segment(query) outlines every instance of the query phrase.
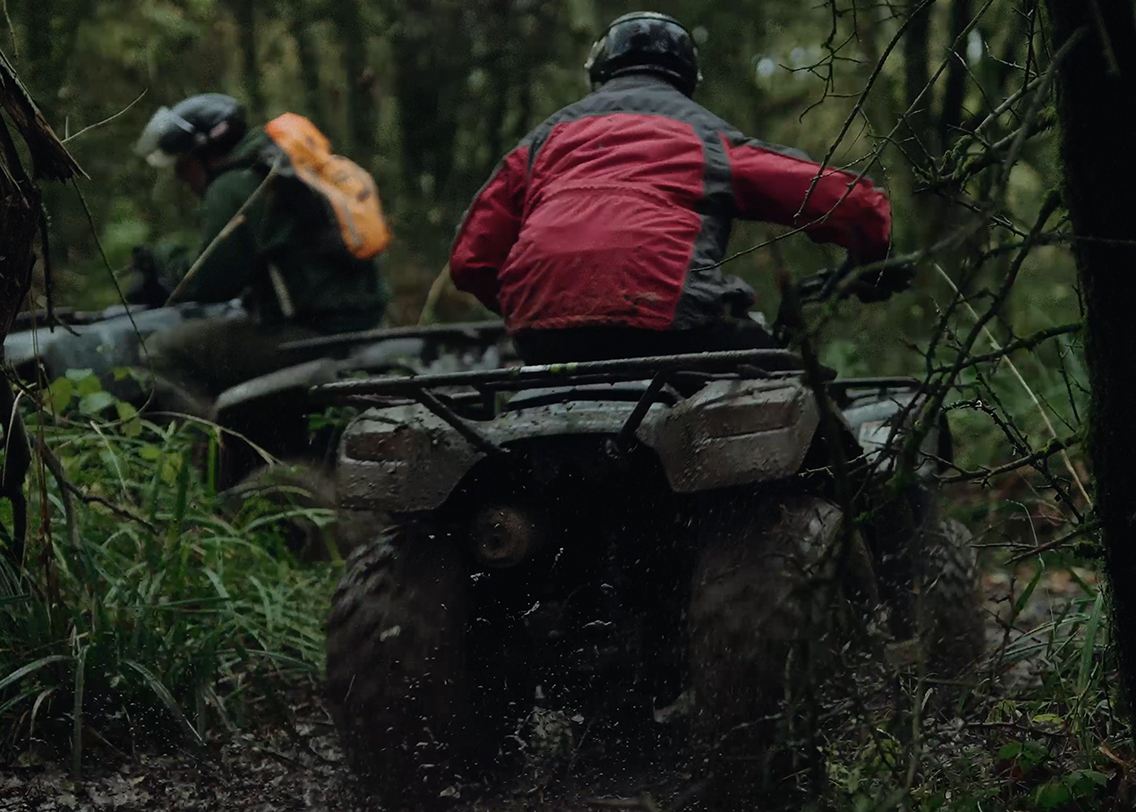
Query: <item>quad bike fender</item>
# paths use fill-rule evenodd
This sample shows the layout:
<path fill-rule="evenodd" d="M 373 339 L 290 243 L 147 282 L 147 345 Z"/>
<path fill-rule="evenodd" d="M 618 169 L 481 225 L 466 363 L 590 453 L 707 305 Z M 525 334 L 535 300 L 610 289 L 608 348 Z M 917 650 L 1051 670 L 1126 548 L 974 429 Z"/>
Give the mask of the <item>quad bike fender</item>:
<path fill-rule="evenodd" d="M 215 405 L 217 419 L 223 422 L 225 415 L 251 408 L 262 409 L 268 404 L 306 402 L 308 392 L 311 387 L 335 381 L 340 373 L 349 370 L 382 370 L 400 363 L 415 364 L 424 350 L 424 342 L 418 339 L 394 339 L 367 345 L 352 352 L 346 360 L 321 358 L 287 367 L 241 383 L 221 393 Z"/>
<path fill-rule="evenodd" d="M 739 380 L 714 382 L 653 420 L 645 421 L 639 432 L 640 439 L 656 451 L 672 489 L 677 493 L 692 493 L 783 479 L 799 470 L 819 425 L 819 412 L 814 393 L 795 379 L 776 380 Z"/>
<path fill-rule="evenodd" d="M 419 338 L 385 339 L 384 340 L 353 348 L 348 357 L 348 363 L 352 368 L 364 370 L 381 369 L 399 362 L 418 362 L 427 352 L 427 342 Z"/>
<path fill-rule="evenodd" d="M 245 409 L 261 407 L 269 402 L 289 398 L 306 398 L 309 388 L 334 381 L 339 364 L 332 359 L 324 358 L 285 368 L 244 382 L 226 390 L 218 396 L 215 406 L 215 418 L 224 425 L 226 416 Z"/>
<path fill-rule="evenodd" d="M 843 416 L 860 450 L 873 462 L 878 462 L 882 469 L 890 472 L 921 412 L 926 397 L 912 390 L 877 392 L 859 397 L 848 407 L 843 410 Z M 922 441 L 916 475 L 922 479 L 930 478 L 953 459 L 953 442 L 946 416 L 942 413 Z"/>
<path fill-rule="evenodd" d="M 672 489 L 680 494 L 782 479 L 796 473 L 805 457 L 820 420 L 813 394 L 796 380 L 782 380 L 716 381 L 672 408 L 654 403 L 635 433 L 638 441 L 656 452 Z M 410 404 L 369 411 L 351 423 L 343 436 L 338 464 L 340 501 L 344 508 L 404 513 L 431 510 L 441 506 L 467 473 L 487 455 L 462 438 L 454 428 L 419 404 Z M 633 401 L 579 401 L 535 406 L 507 412 L 490 421 L 476 423 L 475 428 L 487 441 L 504 448 L 545 437 L 592 435 L 617 436 L 636 406 Z"/>
<path fill-rule="evenodd" d="M 461 437 L 453 427 L 418 403 L 371 410 L 356 418 L 344 432 L 337 465 L 340 505 L 346 508 L 401 513 L 424 511 L 439 507 L 473 467 L 488 455 Z M 578 402 L 533 407 L 506 413 L 491 421 L 475 423 L 475 430 L 490 442 L 505 449 L 516 443 L 552 436 L 591 435 L 615 435 L 634 409 L 634 402 L 601 403 Z M 649 412 L 648 419 L 666 408 L 657 403 Z"/>

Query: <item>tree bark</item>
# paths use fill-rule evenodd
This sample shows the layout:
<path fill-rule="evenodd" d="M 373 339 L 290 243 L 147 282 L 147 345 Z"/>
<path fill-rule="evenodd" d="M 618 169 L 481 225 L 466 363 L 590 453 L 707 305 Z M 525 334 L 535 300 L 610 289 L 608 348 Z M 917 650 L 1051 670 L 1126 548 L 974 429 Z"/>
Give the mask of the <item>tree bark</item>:
<path fill-rule="evenodd" d="M 509 107 L 509 99 L 517 66 L 517 33 L 511 29 L 512 0 L 494 0 L 488 10 L 491 15 L 493 28 L 499 32 L 499 40 L 496 50 L 489 62 L 489 71 L 493 93 L 486 120 L 488 152 L 488 166 L 493 167 L 504 152 L 504 126 Z"/>
<path fill-rule="evenodd" d="M 45 82 L 55 78 L 52 69 L 52 30 L 53 4 L 52 0 L 31 0 L 24 5 L 24 17 L 26 32 L 26 56 L 34 76 L 42 76 Z"/>
<path fill-rule="evenodd" d="M 317 44 L 311 30 L 312 16 L 308 11 L 303 0 L 288 0 L 288 19 L 289 31 L 295 43 L 305 97 L 305 112 L 321 127 L 326 127 L 324 106 L 320 78 L 320 58 Z"/>
<path fill-rule="evenodd" d="M 929 46 L 932 3 L 916 11 L 905 36 L 903 45 L 905 81 L 904 91 L 906 108 L 910 108 L 919 97 L 930 80 L 929 61 Z M 909 138 L 905 148 L 911 160 L 922 166 L 927 164 L 936 152 L 935 145 L 931 143 L 932 129 L 931 124 L 932 118 L 931 111 L 933 95 L 927 93 L 918 107 L 908 115 L 906 122 Z"/>
<path fill-rule="evenodd" d="M 4 246 L 0 254 L 0 364 L 4 360 L 3 340 L 30 290 L 35 259 L 34 244 L 40 221 L 41 196 L 37 187 L 26 177 L 16 148 L 4 119 L 0 115 L 0 245 Z M 30 450 L 9 380 L 5 375 L 0 385 L 0 434 L 5 442 L 0 479 L 0 498 L 7 498 L 12 505 L 13 528 L 0 528 L 0 535 L 7 543 L 2 552 L 18 570 L 23 564 L 27 521 L 27 501 L 22 489 L 31 463 Z"/>
<path fill-rule="evenodd" d="M 426 196 L 436 201 L 449 182 L 453 170 L 455 143 L 459 124 L 457 115 L 459 103 L 466 91 L 465 87 L 468 65 L 455 56 L 469 50 L 471 44 L 463 30 L 466 22 L 455 4 L 438 0 L 408 0 L 402 7 L 402 26 L 392 41 L 397 68 L 394 83 L 399 106 L 404 177 L 413 189 L 424 174 L 432 176 L 434 192 Z"/>
<path fill-rule="evenodd" d="M 258 59 L 256 20 L 254 0 L 234 0 L 232 7 L 238 28 L 240 48 L 242 57 L 242 81 L 248 101 L 249 110 L 254 119 L 263 120 L 266 115 L 266 103 L 263 91 Z"/>
<path fill-rule="evenodd" d="M 373 92 L 374 74 L 369 65 L 367 49 L 367 35 L 359 0 L 335 0 L 332 12 L 342 47 L 343 61 L 347 79 L 347 115 L 353 159 L 365 167 L 369 167 L 374 156 L 377 125 L 377 114 Z"/>
<path fill-rule="evenodd" d="M 0 169 L 0 330 L 0 362 L 3 358 L 3 341 L 31 286 L 36 235 L 42 222 L 41 193 L 36 183 L 28 176 L 7 121 L 11 122 L 28 147 L 36 178 L 69 179 L 82 172 L 51 129 L 4 54 L 0 52 Z M 0 384 L 0 412 L 4 414 L 2 425 L 7 448 L 0 484 L 0 498 L 9 498 L 13 508 L 13 529 L 3 534 L 11 543 L 1 553 L 7 554 L 18 567 L 22 563 L 26 521 L 26 500 L 23 493 L 24 478 L 31 462 L 27 440 L 7 377 Z"/>
<path fill-rule="evenodd" d="M 962 121 L 966 87 L 968 75 L 966 59 L 967 42 L 961 41 L 953 52 L 947 73 L 946 83 L 939 120 L 939 142 L 945 150 L 958 134 L 958 129 Z M 972 0 L 953 0 L 951 11 L 951 26 L 950 35 L 952 44 L 957 40 L 970 22 L 973 11 Z"/>
<path fill-rule="evenodd" d="M 1121 657 L 1124 683 L 1130 709 L 1136 696 L 1136 592 L 1126 587 L 1136 580 L 1136 474 L 1132 473 L 1136 450 L 1136 421 L 1132 417 L 1131 395 L 1133 360 L 1136 356 L 1136 330 L 1132 330 L 1132 310 L 1136 297 L 1136 274 L 1131 273 L 1136 254 L 1136 214 L 1122 195 L 1136 185 L 1136 168 L 1126 159 L 1131 147 L 1130 100 L 1136 97 L 1136 27 L 1131 4 L 1114 0 L 1046 0 L 1051 19 L 1054 51 L 1079 29 L 1085 34 L 1059 69 L 1057 90 L 1065 201 L 1076 238 L 1074 246 L 1086 319 L 1086 356 L 1092 384 L 1089 449 L 1095 477 L 1096 503 L 1113 603 L 1116 632 L 1113 636 Z M 1093 20 L 1096 8 L 1104 19 Z"/>

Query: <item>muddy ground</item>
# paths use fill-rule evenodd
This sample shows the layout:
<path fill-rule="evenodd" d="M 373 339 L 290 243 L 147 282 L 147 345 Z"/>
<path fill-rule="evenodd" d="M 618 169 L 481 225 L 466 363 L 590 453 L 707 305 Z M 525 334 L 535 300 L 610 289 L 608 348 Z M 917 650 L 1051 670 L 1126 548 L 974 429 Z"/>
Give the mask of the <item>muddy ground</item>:
<path fill-rule="evenodd" d="M 365 796 L 346 768 L 324 709 L 316 699 L 306 698 L 294 703 L 295 727 L 291 732 L 280 729 L 230 737 L 227 741 L 213 743 L 206 752 L 140 756 L 130 761 L 119 758 L 87 766 L 82 783 L 73 782 L 64 766 L 25 759 L 19 764 L 0 764 L 0 812 L 222 812 L 286 812 L 304 810 L 315 812 L 377 812 L 381 807 Z M 541 810 L 545 812 L 574 812 L 607 808 L 673 809 L 692 806 L 698 788 L 680 771 L 653 768 L 647 755 L 639 765 L 624 763 L 621 771 L 598 776 L 579 768 L 567 784 L 541 789 L 532 781 L 521 781 L 518 789 L 504 797 L 487 797 L 468 787 L 454 805 L 455 812 Z M 1028 569 L 1016 572 L 994 571 L 983 576 L 990 649 L 1036 634 L 1070 601 L 1085 596 L 1078 579 L 1091 585 L 1095 580 L 1091 571 L 1051 571 L 1040 582 L 1007 638 L 1004 621 L 1011 607 L 1010 591 L 1020 595 L 1031 580 Z M 1028 679 L 1029 664 L 1017 668 L 1021 679 Z"/>

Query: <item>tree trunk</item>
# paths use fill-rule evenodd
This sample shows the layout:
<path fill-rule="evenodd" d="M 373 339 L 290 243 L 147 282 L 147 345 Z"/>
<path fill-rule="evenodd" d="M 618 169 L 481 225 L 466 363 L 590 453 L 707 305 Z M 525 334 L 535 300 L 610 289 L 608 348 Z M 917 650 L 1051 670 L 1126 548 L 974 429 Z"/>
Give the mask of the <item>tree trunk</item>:
<path fill-rule="evenodd" d="M 242 60 L 242 81 L 248 101 L 249 111 L 254 119 L 263 120 L 266 115 L 266 104 L 259 70 L 255 9 L 253 0 L 234 0 L 232 7 L 237 22 Z"/>
<path fill-rule="evenodd" d="M 1136 258 L 1136 215 L 1123 201 L 1125 190 L 1136 187 L 1136 170 L 1126 159 L 1131 147 L 1130 100 L 1136 97 L 1136 25 L 1131 3 L 1103 0 L 1046 0 L 1054 24 L 1053 49 L 1059 48 L 1074 32 L 1084 28 L 1083 40 L 1072 49 L 1058 73 L 1058 103 L 1066 203 L 1076 239 L 1074 246 L 1086 316 L 1086 353 L 1092 384 L 1089 449 L 1094 471 L 1097 513 L 1099 517 L 1116 622 L 1115 639 L 1121 658 L 1129 707 L 1136 696 L 1136 593 L 1126 587 L 1136 580 L 1136 550 L 1131 543 L 1136 533 L 1136 478 L 1131 464 L 1136 457 L 1136 425 L 1128 395 L 1136 349 L 1136 332 L 1132 328 L 1132 310 L 1136 297 L 1136 276 L 1130 271 Z M 1094 7 L 1100 10 L 1103 26 L 1093 20 Z"/>
<path fill-rule="evenodd" d="M 305 112 L 321 127 L 327 127 L 320 79 L 320 57 L 318 51 L 318 45 L 311 31 L 312 16 L 308 11 L 303 0 L 288 0 L 288 21 L 289 31 L 295 43 L 305 97 Z"/>
<path fill-rule="evenodd" d="M 932 4 L 912 6 L 912 16 L 903 41 L 903 101 L 901 109 L 907 111 L 898 134 L 902 157 L 898 164 L 897 178 L 907 189 L 914 216 L 906 218 L 911 242 L 921 247 L 933 244 L 945 229 L 943 200 L 934 193 L 919 188 L 925 184 L 926 173 L 933 165 L 939 154 L 936 123 L 933 111 L 935 94 L 924 91 L 930 81 L 930 44 Z"/>
<path fill-rule="evenodd" d="M 508 112 L 510 95 L 517 66 L 517 34 L 510 27 L 512 10 L 512 0 L 494 0 L 490 7 L 492 25 L 499 33 L 499 41 L 493 57 L 489 61 L 489 71 L 493 93 L 492 100 L 488 106 L 488 114 L 486 119 L 488 152 L 488 166 L 493 168 L 504 152 L 504 125 Z"/>
<path fill-rule="evenodd" d="M 81 171 L 49 126 L 4 54 L 0 52 L 0 132 L 0 294 L 0 362 L 3 358 L 3 341 L 31 286 L 35 238 L 42 220 L 41 195 L 38 187 L 25 170 L 8 122 L 12 123 L 26 144 L 36 178 L 69 179 Z M 3 413 L 3 436 L 7 442 L 0 485 L 0 498 L 9 498 L 13 509 L 13 528 L 0 534 L 9 542 L 0 554 L 6 554 L 18 566 L 22 562 L 26 520 L 26 500 L 23 493 L 24 478 L 31 461 L 27 441 L 7 377 L 0 384 L 0 409 Z"/>
<path fill-rule="evenodd" d="M 939 121 L 939 142 L 945 150 L 957 136 L 962 117 L 968 73 L 966 58 L 967 41 L 961 41 L 953 52 L 947 72 L 946 84 Z M 972 0 L 954 0 L 951 9 L 951 26 L 950 35 L 952 44 L 957 40 L 970 22 L 972 14 Z"/>
<path fill-rule="evenodd" d="M 910 108 L 919 97 L 930 80 L 929 63 L 929 46 L 932 3 L 921 9 L 916 11 L 904 39 L 905 108 Z M 931 109 L 934 96 L 928 92 L 918 106 L 908 115 L 906 124 L 908 130 L 905 148 L 910 159 L 921 166 L 927 165 L 936 153 L 935 145 L 931 143 L 932 128 L 930 124 L 932 120 Z"/>
<path fill-rule="evenodd" d="M 403 4 L 401 29 L 392 42 L 396 65 L 395 88 L 399 106 L 404 175 L 410 188 L 416 188 L 424 174 L 432 176 L 434 191 L 425 196 L 435 202 L 448 183 L 453 169 L 455 142 L 459 124 L 457 114 L 458 103 L 464 94 L 468 66 L 454 56 L 470 49 L 468 37 L 462 31 L 465 22 L 456 6 L 433 0 L 416 0 Z"/>
<path fill-rule="evenodd" d="M 26 34 L 26 47 L 25 56 L 31 69 L 33 83 L 37 81 L 49 82 L 56 77 L 52 67 L 52 30 L 53 4 L 52 0 L 30 0 L 24 6 L 24 18 Z"/>
<path fill-rule="evenodd" d="M 38 189 L 24 175 L 19 156 L 4 119 L 0 115 L 0 243 L 3 247 L 0 257 L 0 363 L 3 363 L 3 339 L 7 334 L 30 289 L 35 258 L 33 248 L 40 221 L 41 196 Z M 31 463 L 30 451 L 9 381 L 6 376 L 0 383 L 0 428 L 6 441 L 0 474 L 0 498 L 7 498 L 11 502 L 13 528 L 0 528 L 0 536 L 6 543 L 2 552 L 17 569 L 23 562 L 27 515 L 27 503 L 23 491 L 24 480 Z"/>
<path fill-rule="evenodd" d="M 21 307 L 31 283 L 31 273 L 34 262 L 33 246 L 38 228 L 41 199 L 39 191 L 24 175 L 18 151 L 4 120 L 0 117 L 0 238 L 4 248 L 0 255 L 0 329 L 5 337 L 14 318 Z"/>
<path fill-rule="evenodd" d="M 347 81 L 347 112 L 352 158 L 369 169 L 373 158 L 377 127 L 377 117 L 373 92 L 374 74 L 369 65 L 367 50 L 367 35 L 359 0 L 335 0 L 332 12 L 342 47 L 343 60 Z"/>

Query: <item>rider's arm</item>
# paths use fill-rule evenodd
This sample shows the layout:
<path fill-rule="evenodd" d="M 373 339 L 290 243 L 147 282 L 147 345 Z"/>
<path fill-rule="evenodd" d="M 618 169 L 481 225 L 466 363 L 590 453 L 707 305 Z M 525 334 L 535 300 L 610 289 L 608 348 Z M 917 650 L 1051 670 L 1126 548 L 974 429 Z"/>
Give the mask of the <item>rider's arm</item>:
<path fill-rule="evenodd" d="M 238 297 L 244 291 L 257 264 L 256 242 L 247 219 L 214 245 L 206 260 L 180 290 L 177 296 L 178 301 L 221 302 Z M 200 248 L 184 268 L 178 269 L 177 278 L 181 279 L 194 261 L 214 242 L 259 185 L 259 180 L 253 172 L 235 171 L 221 174 L 208 186 L 202 204 L 203 227 Z M 253 216 L 255 212 L 246 212 L 246 215 Z"/>
<path fill-rule="evenodd" d="M 463 219 L 451 251 L 450 266 L 451 277 L 457 289 L 473 294 L 490 310 L 500 313 L 497 298 L 499 289 L 498 272 L 505 262 L 520 233 L 527 173 L 528 146 L 521 146 L 503 159 L 490 179 L 477 195 Z"/>
<path fill-rule="evenodd" d="M 891 209 L 887 195 L 864 177 L 856 183 L 856 174 L 828 167 L 817 177 L 820 166 L 798 151 L 763 144 L 754 140 L 726 135 L 723 139 L 731 169 L 734 200 L 740 217 L 794 227 L 802 227 L 812 240 L 823 243 L 834 243 L 852 252 L 860 263 L 879 261 L 887 256 L 890 241 Z"/>

